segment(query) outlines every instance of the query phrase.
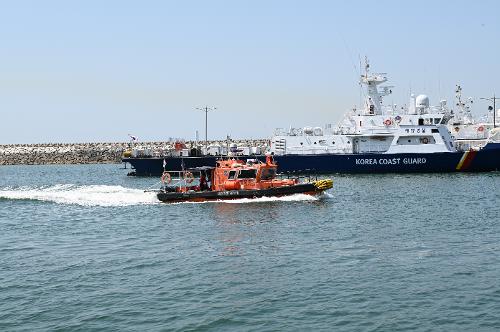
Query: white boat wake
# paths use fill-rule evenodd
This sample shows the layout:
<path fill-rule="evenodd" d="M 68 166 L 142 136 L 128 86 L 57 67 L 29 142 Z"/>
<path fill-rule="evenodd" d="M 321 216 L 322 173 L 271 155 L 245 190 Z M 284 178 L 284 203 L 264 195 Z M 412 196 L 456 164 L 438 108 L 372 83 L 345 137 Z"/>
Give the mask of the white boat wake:
<path fill-rule="evenodd" d="M 219 203 L 228 204 L 241 204 L 256 203 L 279 202 L 289 202 L 312 201 L 317 201 L 323 198 L 333 197 L 329 194 L 324 193 L 323 195 L 317 196 L 313 196 L 305 194 L 294 194 L 289 196 L 275 197 L 246 198 L 227 200 L 223 200 L 200 202 L 187 202 L 169 203 L 172 204 L 215 204 Z"/>
<path fill-rule="evenodd" d="M 158 203 L 155 194 L 151 192 L 145 192 L 140 189 L 125 188 L 121 186 L 99 185 L 84 185 L 80 186 L 71 184 L 59 184 L 48 187 L 41 187 L 35 188 L 31 187 L 11 188 L 0 189 L 0 198 L 8 199 L 27 200 L 35 200 L 59 203 L 60 204 L 72 204 L 84 206 L 123 206 L 153 204 Z"/>
<path fill-rule="evenodd" d="M 228 200 L 223 202 L 230 204 L 252 203 L 269 202 L 283 202 L 306 201 L 315 201 L 319 198 L 309 195 L 303 194 L 294 194 L 294 195 L 279 197 L 264 197 L 256 198 L 250 199 L 252 198 L 247 198 L 232 200 Z"/>

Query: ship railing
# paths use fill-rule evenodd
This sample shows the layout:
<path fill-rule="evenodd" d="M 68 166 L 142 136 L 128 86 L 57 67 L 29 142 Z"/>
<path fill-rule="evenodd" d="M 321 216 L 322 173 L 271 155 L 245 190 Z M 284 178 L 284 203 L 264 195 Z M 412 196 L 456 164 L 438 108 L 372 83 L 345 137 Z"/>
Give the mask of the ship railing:
<path fill-rule="evenodd" d="M 200 179 L 202 174 L 208 177 L 208 171 L 213 167 L 202 168 L 204 169 L 186 169 L 183 171 L 176 171 L 164 170 L 162 177 L 163 178 L 143 191 L 148 192 L 156 192 L 159 190 L 166 190 L 167 188 L 184 187 L 195 187 L 200 185 Z M 168 174 L 168 181 L 164 181 L 164 177 L 167 172 Z"/>
<path fill-rule="evenodd" d="M 301 170 L 286 172 L 279 173 L 275 176 L 281 179 L 295 179 L 299 181 L 303 181 L 309 183 L 318 180 L 318 176 L 314 169 L 303 169 L 305 170 Z"/>
<path fill-rule="evenodd" d="M 489 135 L 489 133 L 485 130 L 481 132 L 469 132 L 462 134 L 457 134 L 453 135 L 453 138 L 456 140 L 476 140 L 487 139 Z"/>
<path fill-rule="evenodd" d="M 341 126 L 334 132 L 337 134 L 345 135 L 349 135 L 356 134 L 356 129 L 353 127 L 349 127 Z"/>
<path fill-rule="evenodd" d="M 365 128 L 361 130 L 358 131 L 357 134 L 366 135 L 371 135 L 375 136 L 384 135 L 392 135 L 400 130 L 396 127 L 377 127 L 373 128 Z"/>
<path fill-rule="evenodd" d="M 487 140 L 464 140 L 462 141 L 455 141 L 455 146 L 457 150 L 458 151 L 481 150 L 487 143 Z"/>
<path fill-rule="evenodd" d="M 283 128 L 276 128 L 274 131 L 274 136 L 288 136 L 288 131 Z"/>

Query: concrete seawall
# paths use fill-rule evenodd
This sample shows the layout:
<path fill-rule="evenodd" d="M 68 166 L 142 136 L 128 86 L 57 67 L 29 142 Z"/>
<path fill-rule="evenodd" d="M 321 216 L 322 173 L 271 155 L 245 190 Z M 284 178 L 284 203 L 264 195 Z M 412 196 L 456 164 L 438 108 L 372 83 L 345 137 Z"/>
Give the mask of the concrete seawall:
<path fill-rule="evenodd" d="M 61 143 L 27 144 L 18 144 L 0 145 L 0 165 L 14 165 L 67 164 L 120 163 L 124 151 L 130 150 L 130 143 L 122 142 L 116 143 Z M 134 144 L 134 149 L 147 150 L 151 151 L 152 155 L 160 155 L 164 152 L 173 148 L 173 142 L 141 142 Z M 239 146 L 262 146 L 266 144 L 267 140 L 232 140 L 231 143 L 235 143 Z M 209 141 L 208 144 L 214 144 L 225 145 L 226 141 Z M 187 148 L 195 147 L 195 142 L 186 142 Z"/>

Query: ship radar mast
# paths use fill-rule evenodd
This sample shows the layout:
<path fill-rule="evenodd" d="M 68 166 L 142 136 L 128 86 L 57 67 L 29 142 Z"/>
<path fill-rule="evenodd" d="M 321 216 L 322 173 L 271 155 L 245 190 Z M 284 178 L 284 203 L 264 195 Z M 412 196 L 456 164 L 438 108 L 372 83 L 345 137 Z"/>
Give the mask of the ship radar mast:
<path fill-rule="evenodd" d="M 456 97 L 456 101 L 457 99 L 456 106 L 458 107 L 458 111 L 455 117 L 460 123 L 467 124 L 471 124 L 474 122 L 473 119 L 471 112 L 472 105 L 473 103 L 473 99 L 469 97 L 466 101 L 462 101 L 462 88 L 460 85 L 456 85 L 456 91 L 455 89 Z"/>
<path fill-rule="evenodd" d="M 367 115 L 378 115 L 382 114 L 382 98 L 392 93 L 392 86 L 381 86 L 379 90 L 378 85 L 385 83 L 387 80 L 387 73 L 370 73 L 369 71 L 370 65 L 367 57 L 365 57 L 365 71 L 364 75 L 361 75 L 360 84 L 366 85 L 367 89 L 367 96 L 365 102 L 365 106 L 364 113 Z"/>

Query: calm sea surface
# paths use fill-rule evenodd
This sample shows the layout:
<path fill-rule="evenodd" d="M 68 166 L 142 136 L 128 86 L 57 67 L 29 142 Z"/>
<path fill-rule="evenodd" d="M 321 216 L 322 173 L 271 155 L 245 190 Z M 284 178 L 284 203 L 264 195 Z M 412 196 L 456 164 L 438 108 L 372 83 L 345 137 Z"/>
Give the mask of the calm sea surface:
<path fill-rule="evenodd" d="M 367 331 L 440 330 L 445 331 L 500 330 L 500 173 L 472 174 L 373 175 L 334 175 L 334 188 L 324 198 L 312 199 L 299 195 L 284 199 L 243 200 L 230 203 L 186 203 L 171 205 L 156 203 L 154 195 L 142 191 L 156 182 L 156 178 L 129 178 L 119 165 L 84 166 L 0 166 L 0 331 L 66 330 L 175 331 Z"/>

